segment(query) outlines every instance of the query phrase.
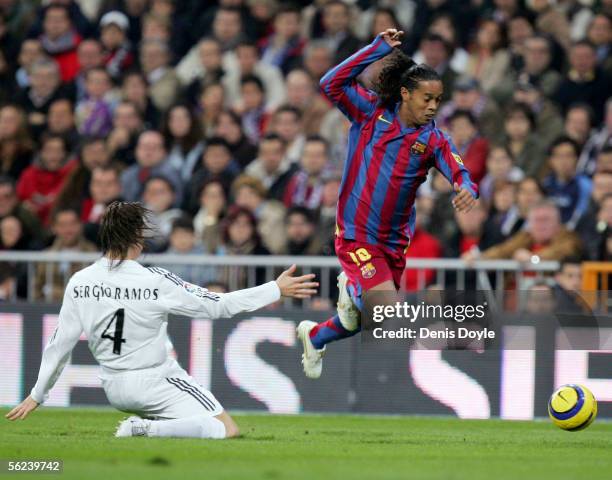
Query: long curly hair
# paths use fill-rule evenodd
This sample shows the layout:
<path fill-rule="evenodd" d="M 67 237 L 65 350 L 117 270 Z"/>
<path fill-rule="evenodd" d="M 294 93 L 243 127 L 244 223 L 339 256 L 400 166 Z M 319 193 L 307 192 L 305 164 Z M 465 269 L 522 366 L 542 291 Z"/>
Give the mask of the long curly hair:
<path fill-rule="evenodd" d="M 387 108 L 393 108 L 401 99 L 400 88 L 403 87 L 410 91 L 414 91 L 418 86 L 420 81 L 441 80 L 437 72 L 430 67 L 424 64 L 418 64 L 407 55 L 397 49 L 385 59 L 385 64 L 381 71 L 377 82 L 374 87 L 379 95 L 380 103 Z"/>

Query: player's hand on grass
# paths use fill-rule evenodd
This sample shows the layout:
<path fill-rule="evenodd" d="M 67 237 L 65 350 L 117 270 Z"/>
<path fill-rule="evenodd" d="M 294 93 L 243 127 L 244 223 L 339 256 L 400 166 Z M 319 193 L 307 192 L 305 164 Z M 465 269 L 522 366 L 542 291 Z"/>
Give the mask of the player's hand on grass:
<path fill-rule="evenodd" d="M 404 32 L 400 30 L 392 29 L 388 29 L 383 32 L 379 33 L 379 34 L 388 45 L 393 48 L 401 45 L 401 37 L 403 36 Z"/>
<path fill-rule="evenodd" d="M 318 282 L 313 282 L 315 275 L 311 274 L 304 275 L 297 277 L 291 276 L 296 270 L 296 265 L 294 264 L 290 267 L 281 273 L 276 282 L 281 292 L 281 295 L 287 297 L 299 298 L 301 299 L 308 298 L 317 293 Z"/>
<path fill-rule="evenodd" d="M 468 190 L 461 188 L 455 181 L 454 188 L 455 196 L 452 201 L 452 204 L 456 211 L 460 213 L 467 213 L 472 209 L 476 202 L 476 200 Z"/>
<path fill-rule="evenodd" d="M 13 421 L 19 419 L 23 420 L 28 416 L 30 412 L 34 411 L 39 405 L 39 403 L 32 399 L 31 396 L 29 396 L 9 412 L 5 417 L 9 420 Z"/>

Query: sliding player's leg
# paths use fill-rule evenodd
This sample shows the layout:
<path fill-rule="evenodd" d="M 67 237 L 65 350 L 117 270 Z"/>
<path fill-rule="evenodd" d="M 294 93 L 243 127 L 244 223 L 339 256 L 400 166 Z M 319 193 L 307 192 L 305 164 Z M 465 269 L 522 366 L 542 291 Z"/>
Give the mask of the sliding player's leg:
<path fill-rule="evenodd" d="M 361 328 L 361 311 L 363 307 L 362 293 L 376 286 L 389 282 L 393 283 L 395 276 L 386 254 L 377 246 L 359 243 L 336 238 L 336 251 L 343 270 L 338 278 L 339 296 L 337 314 L 321 324 L 309 321 L 304 321 L 299 324 L 297 331 L 304 350 L 302 361 L 305 374 L 310 378 L 317 378 L 321 375 L 322 367 L 322 358 L 325 352 L 325 347 L 328 343 L 352 336 L 359 332 Z"/>
<path fill-rule="evenodd" d="M 165 368 L 153 369 L 146 373 L 128 372 L 103 382 L 104 387 L 110 402 L 115 408 L 139 414 L 122 422 L 117 429 L 116 436 L 181 437 L 220 439 L 234 437 L 240 434 L 238 427 L 211 392 L 205 389 L 192 378 L 172 359 Z"/>

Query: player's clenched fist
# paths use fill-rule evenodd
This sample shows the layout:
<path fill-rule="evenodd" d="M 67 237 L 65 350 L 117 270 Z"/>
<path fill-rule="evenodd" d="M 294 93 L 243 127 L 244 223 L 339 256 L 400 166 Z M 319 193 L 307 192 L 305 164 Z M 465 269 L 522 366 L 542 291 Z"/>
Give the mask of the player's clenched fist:
<path fill-rule="evenodd" d="M 455 196 L 452 201 L 453 206 L 457 212 L 463 213 L 467 213 L 472 209 L 476 202 L 476 200 L 468 190 L 462 188 L 456 183 L 454 183 L 454 188 Z"/>
<path fill-rule="evenodd" d="M 39 403 L 32 399 L 31 396 L 29 396 L 9 412 L 5 417 L 10 420 L 25 419 L 29 413 L 36 409 L 39 405 Z"/>
<path fill-rule="evenodd" d="M 282 296 L 297 298 L 308 298 L 317 293 L 316 287 L 320 284 L 317 282 L 312 282 L 315 276 L 314 274 L 309 274 L 297 277 L 293 277 L 292 275 L 296 270 L 296 265 L 292 264 L 287 270 L 283 271 L 276 281 Z"/>

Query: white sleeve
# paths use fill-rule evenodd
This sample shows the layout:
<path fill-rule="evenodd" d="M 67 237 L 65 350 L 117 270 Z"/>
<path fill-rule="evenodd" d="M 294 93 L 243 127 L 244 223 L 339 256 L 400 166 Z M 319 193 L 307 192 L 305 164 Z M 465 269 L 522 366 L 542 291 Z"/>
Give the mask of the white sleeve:
<path fill-rule="evenodd" d="M 30 394 L 33 399 L 38 403 L 42 403 L 47 399 L 49 390 L 54 386 L 70 357 L 71 352 L 78 341 L 82 332 L 82 328 L 81 323 L 77 315 L 77 311 L 73 300 L 69 293 L 70 291 L 67 286 L 59 316 L 58 325 L 55 332 L 49 341 L 43 352 L 42 359 L 37 382 Z"/>
<path fill-rule="evenodd" d="M 161 295 L 168 313 L 193 317 L 195 316 L 212 319 L 231 317 L 243 312 L 250 312 L 262 308 L 279 300 L 281 296 L 280 290 L 276 282 L 272 281 L 259 286 L 223 294 L 214 293 L 204 288 L 185 282 L 175 275 L 161 269 L 155 269 L 163 272 L 162 289 Z"/>

